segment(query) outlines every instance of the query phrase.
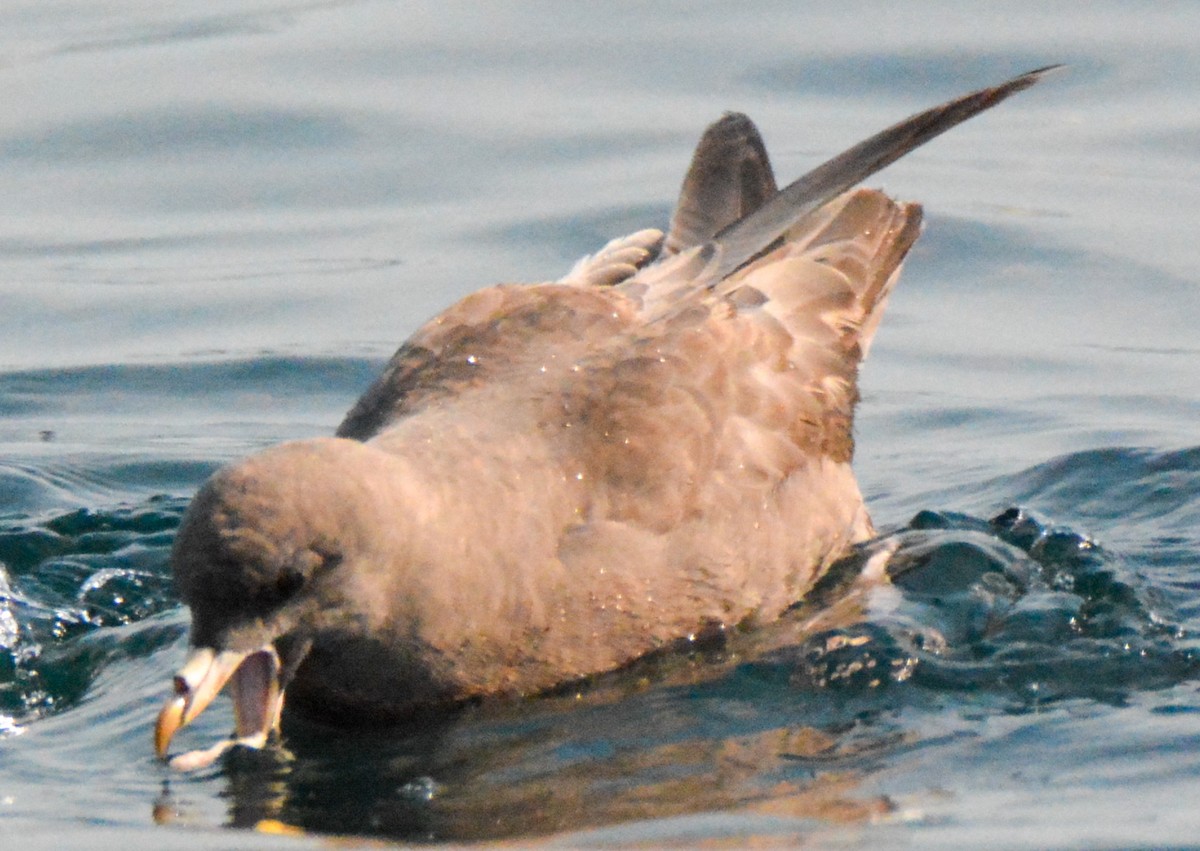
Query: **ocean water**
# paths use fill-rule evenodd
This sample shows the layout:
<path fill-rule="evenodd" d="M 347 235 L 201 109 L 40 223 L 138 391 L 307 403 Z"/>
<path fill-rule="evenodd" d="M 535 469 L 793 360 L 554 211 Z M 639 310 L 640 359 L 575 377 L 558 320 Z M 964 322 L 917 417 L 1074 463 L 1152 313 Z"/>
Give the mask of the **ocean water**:
<path fill-rule="evenodd" d="M 305 847 L 341 843 L 505 841 L 569 846 L 1154 847 L 1197 844 L 1200 789 L 1200 343 L 1200 166 L 1196 5 L 917 3 L 612 4 L 226 1 L 9 0 L 0 9 L 0 655 L 0 845 L 6 848 Z M 871 183 L 926 205 L 927 222 L 863 372 L 856 466 L 884 544 L 896 547 L 893 585 L 863 590 L 850 563 L 777 626 L 649 661 L 579 692 L 469 710 L 435 727 L 354 734 L 288 724 L 283 748 L 229 757 L 195 774 L 172 773 L 153 758 L 150 727 L 185 649 L 187 620 L 170 587 L 166 554 L 189 495 L 219 464 L 282 440 L 328 433 L 398 343 L 430 315 L 486 283 L 554 278 L 611 236 L 664 222 L 696 138 L 725 109 L 745 110 L 759 123 L 784 180 L 914 110 L 1053 61 L 1069 68 L 891 167 Z M 230 727 L 228 705 L 215 705 L 187 735 L 206 742 Z"/>

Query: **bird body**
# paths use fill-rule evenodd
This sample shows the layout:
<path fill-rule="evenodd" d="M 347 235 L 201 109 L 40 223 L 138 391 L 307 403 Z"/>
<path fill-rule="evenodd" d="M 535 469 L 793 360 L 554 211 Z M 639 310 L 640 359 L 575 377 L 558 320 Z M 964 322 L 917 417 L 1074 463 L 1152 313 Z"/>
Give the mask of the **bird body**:
<path fill-rule="evenodd" d="M 872 190 L 845 191 L 906 151 L 1038 79 L 1038 72 L 948 103 L 894 126 L 779 191 L 758 132 L 745 116 L 729 114 L 708 129 L 697 150 L 668 233 L 646 230 L 613 241 L 554 283 L 495 286 L 471 295 L 428 323 L 403 345 L 332 436 L 280 445 L 221 470 L 201 488 L 186 516 L 171 556 L 177 589 L 192 611 L 192 652 L 159 719 L 156 747 L 164 756 L 174 731 L 197 715 L 228 680 L 234 692 L 238 742 L 261 744 L 277 723 L 285 688 L 290 708 L 337 724 L 394 721 L 418 711 L 494 694 L 529 694 L 615 668 L 679 639 L 721 627 L 769 622 L 802 597 L 830 564 L 874 532 L 850 466 L 857 375 L 904 257 L 920 232 L 921 210 Z M 210 760 L 220 749 L 176 760 L 183 767 Z"/>

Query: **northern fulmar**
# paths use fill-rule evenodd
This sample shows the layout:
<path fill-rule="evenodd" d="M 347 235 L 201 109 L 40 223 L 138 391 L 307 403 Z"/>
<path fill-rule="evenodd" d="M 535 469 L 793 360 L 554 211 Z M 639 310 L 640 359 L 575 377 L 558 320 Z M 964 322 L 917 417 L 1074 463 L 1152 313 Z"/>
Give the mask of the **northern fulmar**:
<path fill-rule="evenodd" d="M 702 134 L 666 234 L 651 228 L 614 240 L 552 283 L 492 286 L 467 297 L 426 324 L 402 346 L 331 437 L 285 443 L 223 468 L 202 485 L 185 515 L 171 555 L 175 587 L 191 611 L 190 651 L 156 724 L 155 749 L 165 759 L 172 737 L 230 683 L 236 720 L 230 740 L 171 760 L 179 768 L 207 764 L 230 744 L 263 745 L 278 725 L 286 691 L 289 710 L 343 725 L 388 721 L 490 695 L 526 695 L 624 665 L 660 647 L 716 627 L 770 622 L 802 598 L 829 566 L 874 532 L 850 466 L 857 375 L 904 257 L 920 233 L 921 207 L 853 186 L 919 145 L 1038 81 L 1048 68 L 957 98 L 882 131 L 779 190 L 758 130 L 744 114 L 728 113 Z"/>

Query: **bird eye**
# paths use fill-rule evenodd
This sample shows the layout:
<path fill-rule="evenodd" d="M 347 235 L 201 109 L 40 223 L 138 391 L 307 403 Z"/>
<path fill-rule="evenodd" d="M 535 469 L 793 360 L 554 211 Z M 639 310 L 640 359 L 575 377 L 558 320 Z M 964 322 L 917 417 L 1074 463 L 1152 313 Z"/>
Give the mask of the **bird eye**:
<path fill-rule="evenodd" d="M 276 580 L 276 590 L 280 597 L 287 597 L 293 594 L 303 586 L 305 579 L 304 575 L 300 571 L 292 569 L 288 569 L 281 572 Z"/>

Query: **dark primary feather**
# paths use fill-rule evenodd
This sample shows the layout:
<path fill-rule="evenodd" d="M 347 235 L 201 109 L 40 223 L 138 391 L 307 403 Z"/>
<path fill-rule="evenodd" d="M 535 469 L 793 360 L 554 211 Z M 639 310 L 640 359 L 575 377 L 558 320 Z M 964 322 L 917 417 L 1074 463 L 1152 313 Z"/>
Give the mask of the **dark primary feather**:
<path fill-rule="evenodd" d="M 793 182 L 777 194 L 755 214 L 732 224 L 717 235 L 714 241 L 721 247 L 721 257 L 716 278 L 721 279 L 761 251 L 783 232 L 809 213 L 921 145 L 1016 93 L 1032 86 L 1047 74 L 1062 66 L 1052 65 L 1019 76 L 998 86 L 979 90 L 908 118 L 854 146 Z"/>
<path fill-rule="evenodd" d="M 711 240 L 722 229 L 755 211 L 777 193 L 777 185 L 761 135 L 748 117 L 739 113 L 727 113 L 705 131 L 695 151 L 680 194 L 664 245 L 664 251 L 669 255 Z"/>
<path fill-rule="evenodd" d="M 641 306 L 604 294 L 587 294 L 535 287 L 493 287 L 469 297 L 422 328 L 398 351 L 381 376 L 351 410 L 336 434 L 364 440 L 391 420 L 419 407 L 418 401 L 494 379 L 497 369 L 508 370 L 515 364 L 548 356 L 545 349 L 557 349 L 557 357 L 568 358 L 576 343 L 609 337 L 632 320 L 631 310 L 649 319 L 658 313 L 645 305 L 673 306 L 701 286 L 715 286 L 768 247 L 785 232 L 839 194 L 924 143 L 1029 86 L 1059 66 L 1049 66 L 1020 76 L 1002 85 L 977 91 L 909 118 L 851 148 L 778 191 L 760 133 L 746 116 L 731 112 L 708 128 L 694 154 L 659 262 L 626 267 Z M 692 269 L 659 268 L 685 250 L 711 244 L 712 263 L 692 262 Z M 649 281 L 652 293 L 640 292 Z M 879 321 L 866 322 L 873 331 Z"/>

